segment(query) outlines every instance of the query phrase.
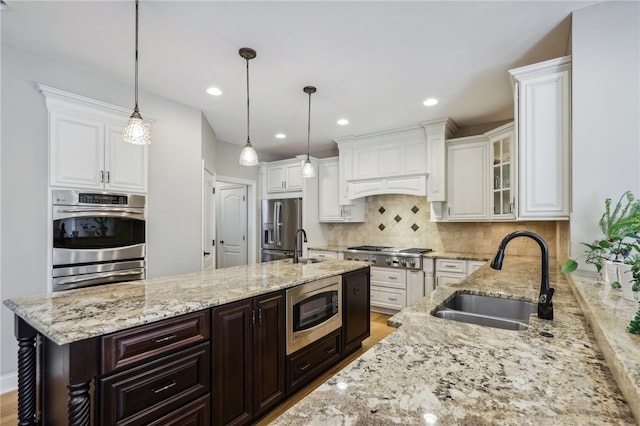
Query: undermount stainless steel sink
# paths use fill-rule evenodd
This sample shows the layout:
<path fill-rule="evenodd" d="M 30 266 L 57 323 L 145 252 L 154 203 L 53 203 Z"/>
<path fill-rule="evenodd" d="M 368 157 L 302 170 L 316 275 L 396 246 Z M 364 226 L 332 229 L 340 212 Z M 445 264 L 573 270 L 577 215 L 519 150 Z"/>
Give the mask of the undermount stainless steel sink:
<path fill-rule="evenodd" d="M 435 308 L 432 315 L 440 318 L 510 330 L 525 330 L 528 326 L 530 315 L 537 311 L 537 305 L 530 302 L 483 295 L 464 293 L 457 293 L 452 297 L 446 300 Z"/>

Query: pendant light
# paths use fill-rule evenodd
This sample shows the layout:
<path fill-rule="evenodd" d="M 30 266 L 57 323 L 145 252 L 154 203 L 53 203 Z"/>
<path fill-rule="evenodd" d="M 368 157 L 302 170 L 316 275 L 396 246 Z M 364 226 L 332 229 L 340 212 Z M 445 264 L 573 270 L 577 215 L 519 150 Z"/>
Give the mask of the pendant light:
<path fill-rule="evenodd" d="M 137 145 L 147 145 L 151 143 L 151 138 L 149 126 L 144 121 L 139 112 L 138 105 L 138 2 L 137 0 L 135 2 L 135 67 L 135 103 L 134 110 L 129 120 L 125 126 L 122 133 L 123 140 L 126 142 Z"/>
<path fill-rule="evenodd" d="M 315 169 L 309 158 L 310 138 L 310 126 L 311 104 L 311 94 L 316 93 L 316 87 L 310 86 L 303 87 L 303 91 L 309 95 L 308 118 L 307 156 L 307 158 L 303 165 L 301 172 L 303 178 L 312 178 L 316 176 Z"/>
<path fill-rule="evenodd" d="M 239 51 L 239 55 L 246 60 L 247 90 L 247 141 L 240 154 L 239 164 L 245 166 L 254 166 L 258 165 L 258 156 L 250 141 L 250 126 L 249 103 L 249 60 L 256 57 L 256 51 L 250 48 L 241 48 Z"/>

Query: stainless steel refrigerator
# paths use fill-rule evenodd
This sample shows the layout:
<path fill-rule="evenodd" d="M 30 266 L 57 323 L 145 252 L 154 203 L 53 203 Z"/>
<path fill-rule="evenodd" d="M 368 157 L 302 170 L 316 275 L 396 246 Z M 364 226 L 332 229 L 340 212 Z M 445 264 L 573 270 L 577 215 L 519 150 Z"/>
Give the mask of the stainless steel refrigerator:
<path fill-rule="evenodd" d="M 291 198 L 289 199 L 278 199 L 262 200 L 261 213 L 262 232 L 261 232 L 262 262 L 293 257 L 294 241 L 296 230 L 302 227 L 302 198 Z M 302 245 L 299 240 L 298 249 L 299 256 L 301 252 Z"/>

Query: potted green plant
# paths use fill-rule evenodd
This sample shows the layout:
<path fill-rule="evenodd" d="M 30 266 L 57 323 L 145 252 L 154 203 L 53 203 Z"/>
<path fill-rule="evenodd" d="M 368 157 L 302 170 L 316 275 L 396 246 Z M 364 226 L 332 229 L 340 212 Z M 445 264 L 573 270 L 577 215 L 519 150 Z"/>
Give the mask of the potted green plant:
<path fill-rule="evenodd" d="M 613 277 L 609 277 L 613 286 L 619 288 L 620 284 L 617 278 L 630 269 L 631 261 L 633 254 L 640 254 L 640 201 L 635 198 L 631 191 L 626 191 L 620 198 L 612 211 L 611 207 L 612 201 L 610 197 L 605 200 L 605 210 L 598 223 L 603 237 L 592 243 L 581 243 L 587 247 L 585 263 L 594 265 L 599 273 L 606 264 L 612 265 L 617 268 L 621 265 L 626 265 L 623 270 L 613 269 Z M 578 262 L 574 259 L 570 259 L 563 264 L 561 269 L 563 273 L 569 273 L 577 270 Z"/>

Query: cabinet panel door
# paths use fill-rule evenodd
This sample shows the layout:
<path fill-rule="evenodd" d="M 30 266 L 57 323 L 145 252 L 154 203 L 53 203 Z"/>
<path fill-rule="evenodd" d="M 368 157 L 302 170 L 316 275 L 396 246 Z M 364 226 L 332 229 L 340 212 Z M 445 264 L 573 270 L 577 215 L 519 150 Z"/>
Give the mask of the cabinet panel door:
<path fill-rule="evenodd" d="M 213 309 L 213 336 L 212 340 L 213 352 L 213 424 L 218 425 L 247 423 L 252 417 L 253 391 L 253 370 L 252 301 L 249 299 L 221 306 Z"/>
<path fill-rule="evenodd" d="M 284 168 L 280 166 L 275 167 L 267 167 L 266 172 L 266 192 L 280 192 L 284 191 L 284 185 L 285 179 L 284 172 Z"/>
<path fill-rule="evenodd" d="M 278 292 L 255 298 L 256 322 L 254 344 L 254 416 L 260 415 L 278 403 L 285 396 L 285 336 L 284 327 L 285 311 L 284 296 L 283 292 Z"/>
<path fill-rule="evenodd" d="M 343 331 L 344 347 L 345 353 L 349 353 L 361 346 L 361 341 L 370 335 L 370 276 L 368 270 L 347 273 L 343 275 Z"/>
<path fill-rule="evenodd" d="M 50 185 L 55 186 L 64 186 L 78 188 L 102 189 L 104 177 L 104 123 L 77 115 L 54 112 L 50 112 Z"/>
<path fill-rule="evenodd" d="M 105 163 L 106 176 L 105 180 L 107 188 L 114 190 L 130 192 L 147 192 L 148 187 L 147 182 L 148 170 L 147 159 L 148 146 L 144 146 L 127 143 L 122 140 L 122 129 L 123 126 L 106 125 L 106 136 L 107 140 L 106 149 L 108 152 Z"/>
<path fill-rule="evenodd" d="M 343 211 L 339 201 L 340 196 L 339 191 L 339 166 L 337 158 L 335 161 L 324 161 L 320 162 L 318 167 L 319 189 L 319 222 L 340 222 L 344 221 Z"/>
<path fill-rule="evenodd" d="M 483 139 L 479 141 L 452 144 L 448 146 L 448 196 L 449 210 L 448 215 L 450 220 L 488 219 L 489 215 L 488 199 L 489 183 L 488 165 L 489 161 L 489 148 L 488 141 Z"/>
<path fill-rule="evenodd" d="M 301 164 L 297 161 L 293 164 L 291 164 L 284 167 L 285 181 L 285 189 L 288 191 L 302 191 L 302 185 Z"/>
<path fill-rule="evenodd" d="M 569 70 L 534 78 L 520 84 L 520 105 L 519 140 L 520 148 L 519 177 L 522 190 L 519 194 L 520 199 L 518 215 L 523 218 L 534 218 L 547 217 L 568 218 L 569 213 L 570 183 L 570 77 Z"/>

